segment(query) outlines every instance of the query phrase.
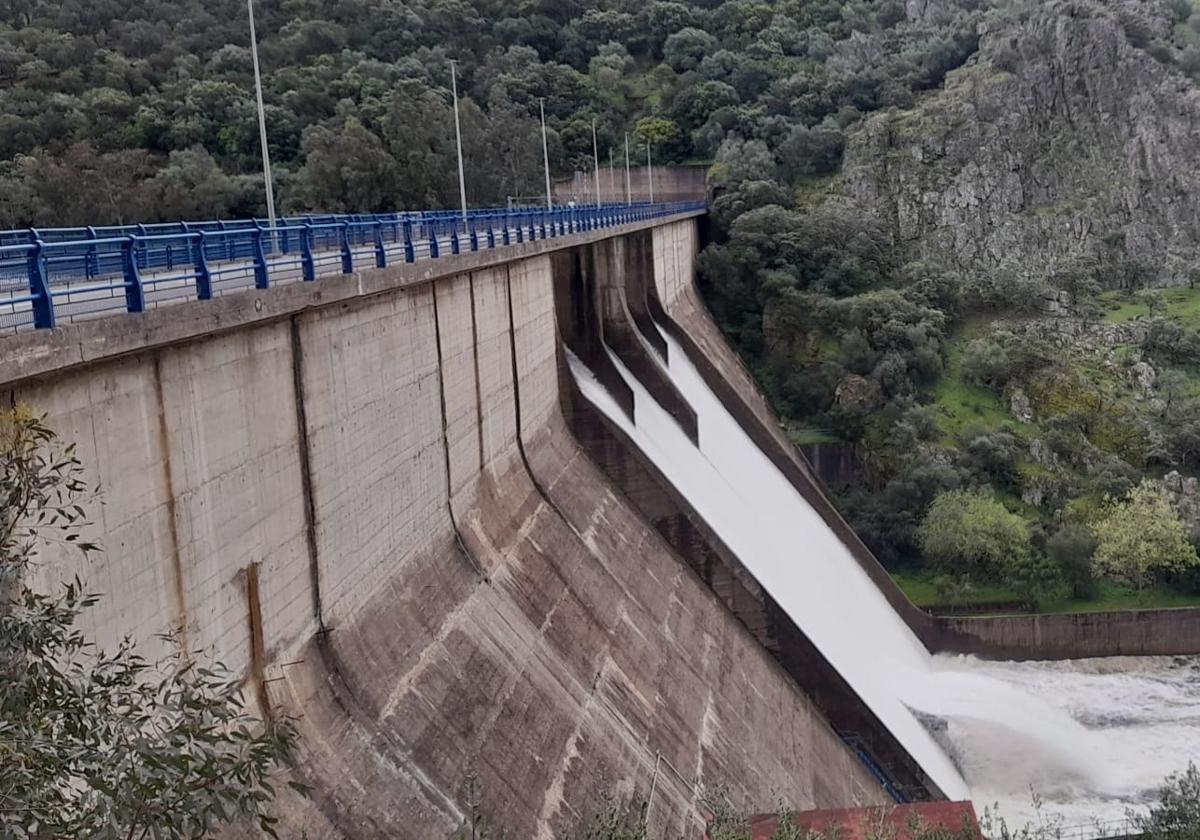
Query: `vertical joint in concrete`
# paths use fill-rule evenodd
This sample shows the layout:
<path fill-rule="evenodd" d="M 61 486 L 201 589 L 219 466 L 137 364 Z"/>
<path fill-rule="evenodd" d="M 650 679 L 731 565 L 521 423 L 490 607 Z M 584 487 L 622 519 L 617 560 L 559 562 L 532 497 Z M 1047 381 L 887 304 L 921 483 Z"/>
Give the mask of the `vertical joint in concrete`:
<path fill-rule="evenodd" d="M 471 313 L 472 349 L 475 385 L 476 428 L 479 459 L 479 468 L 481 473 L 485 465 L 485 450 L 484 446 L 482 392 L 479 359 L 479 342 L 474 277 L 473 273 L 468 275 L 469 296 Z M 445 412 L 444 399 L 443 401 L 443 416 Z M 507 266 L 505 270 L 507 278 Z"/>
<path fill-rule="evenodd" d="M 159 448 L 162 454 L 163 476 L 166 491 L 167 527 L 170 540 L 169 550 L 171 559 L 172 590 L 175 603 L 175 615 L 173 623 L 183 655 L 188 657 L 190 649 L 188 644 L 186 587 L 179 544 L 175 490 L 171 458 L 171 451 L 161 368 L 161 352 L 155 352 L 153 356 L 156 409 L 158 424 Z"/>
<path fill-rule="evenodd" d="M 294 398 L 296 418 L 298 450 L 304 513 L 305 538 L 309 559 L 310 581 L 313 615 L 320 633 L 327 632 L 323 617 L 320 571 L 318 555 L 314 502 L 304 380 L 302 340 L 298 315 L 290 319 L 290 341 L 291 345 Z"/>

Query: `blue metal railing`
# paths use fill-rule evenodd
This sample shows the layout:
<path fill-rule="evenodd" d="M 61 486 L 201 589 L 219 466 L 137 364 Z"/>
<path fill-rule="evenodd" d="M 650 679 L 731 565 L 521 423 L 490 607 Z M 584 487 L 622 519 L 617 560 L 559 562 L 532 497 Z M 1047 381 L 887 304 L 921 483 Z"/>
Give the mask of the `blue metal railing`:
<path fill-rule="evenodd" d="M 237 289 L 265 289 L 282 282 L 311 281 L 322 275 L 349 274 L 360 268 L 436 259 L 703 210 L 704 202 L 505 209 L 485 208 L 466 212 L 448 211 L 294 217 L 279 219 L 273 227 L 262 220 L 213 221 L 0 231 L 0 332 L 52 328 L 60 322 L 120 311 L 134 313 L 172 302 L 209 299 Z"/>

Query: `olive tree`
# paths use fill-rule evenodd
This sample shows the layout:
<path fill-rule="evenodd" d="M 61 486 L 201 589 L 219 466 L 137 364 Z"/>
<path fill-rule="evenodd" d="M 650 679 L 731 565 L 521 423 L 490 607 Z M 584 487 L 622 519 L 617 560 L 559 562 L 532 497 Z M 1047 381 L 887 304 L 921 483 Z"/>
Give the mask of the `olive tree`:
<path fill-rule="evenodd" d="M 1176 838 L 1180 840 L 1195 840 L 1200 837 L 1200 773 L 1195 764 L 1189 764 L 1186 771 L 1169 776 L 1160 788 L 1157 801 L 1151 805 L 1148 812 L 1134 817 L 1133 826 L 1137 834 L 1150 838 Z"/>
<path fill-rule="evenodd" d="M 1188 539 L 1186 528 L 1163 494 L 1157 482 L 1147 479 L 1131 490 L 1126 500 L 1109 499 L 1104 516 L 1093 525 L 1097 543 L 1093 564 L 1096 574 L 1130 583 L 1140 589 L 1149 584 L 1157 573 L 1183 572 L 1199 564 L 1200 559 Z"/>
<path fill-rule="evenodd" d="M 944 574 L 979 582 L 1001 578 L 1006 568 L 1023 564 L 1030 557 L 1032 549 L 1028 527 L 1021 517 L 1008 511 L 1000 502 L 989 496 L 976 492 L 952 489 L 936 497 L 918 529 L 918 538 L 926 562 Z"/>
<path fill-rule="evenodd" d="M 61 446 L 44 421 L 21 409 L 0 414 L 0 835 L 11 838 L 93 838 L 99 840 L 208 837 L 221 824 L 249 818 L 272 836 L 274 819 L 265 810 L 276 794 L 271 775 L 292 757 L 297 733 L 290 719 L 261 721 L 243 707 L 238 677 L 218 664 L 203 664 L 196 655 L 175 647 L 163 661 L 148 661 L 128 637 L 112 650 L 101 650 L 78 626 L 81 614 L 99 600 L 75 578 L 50 596 L 29 588 L 25 573 L 49 544 L 60 544 L 92 557 L 101 547 L 82 538 L 88 489 L 73 446 Z"/>

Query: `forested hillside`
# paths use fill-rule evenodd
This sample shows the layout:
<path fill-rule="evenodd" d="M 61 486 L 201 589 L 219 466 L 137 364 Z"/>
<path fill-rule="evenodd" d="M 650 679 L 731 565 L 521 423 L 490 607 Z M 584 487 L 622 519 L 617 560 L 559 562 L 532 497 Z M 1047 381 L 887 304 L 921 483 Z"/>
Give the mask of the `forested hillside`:
<path fill-rule="evenodd" d="M 978 36 L 973 54 L 934 88 L 842 120 L 841 162 L 823 168 L 812 153 L 797 159 L 769 137 L 726 140 L 718 154 L 713 183 L 730 187 L 713 204 L 719 235 L 701 258 L 709 301 L 799 440 L 851 444 L 860 469 L 840 494 L 844 512 L 869 544 L 921 600 L 1031 601 L 1068 609 L 1190 603 L 1200 587 L 1192 541 L 1200 537 L 1200 492 L 1193 476 L 1200 467 L 1200 324 L 1197 132 L 1200 127 L 1200 17 L 1190 0 L 1052 0 L 962 5 L 950 20 L 969 20 Z M 957 4 L 932 0 L 906 4 L 911 20 L 941 26 Z M 857 45 L 859 64 L 872 54 L 871 40 L 855 36 L 834 49 Z M 807 129 L 809 141 L 835 128 L 827 123 Z M 807 103 L 810 91 L 797 86 L 792 102 Z"/>
<path fill-rule="evenodd" d="M 851 446 L 861 469 L 839 498 L 846 514 L 882 560 L 949 598 L 968 583 L 1002 599 L 1062 600 L 1167 586 L 1166 603 L 1200 588 L 1188 535 L 1200 538 L 1200 431 L 1200 270 L 1200 160 L 1200 16 L 1191 0 L 592 0 L 258 0 L 256 4 L 270 141 L 282 211 L 362 211 L 455 205 L 457 196 L 448 60 L 458 60 L 469 202 L 480 206 L 543 191 L 537 101 L 545 98 L 552 170 L 560 176 L 590 165 L 595 118 L 602 160 L 622 157 L 624 133 L 654 144 L 656 162 L 712 161 L 711 243 L 701 258 L 701 282 L 714 312 L 799 441 L 826 440 Z M 244 0 L 8 0 L 0 6 L 0 228 L 264 214 Z M 1161 525 L 1149 550 L 1134 552 L 1149 530 L 1138 522 Z"/>
<path fill-rule="evenodd" d="M 654 143 L 659 162 L 712 158 L 728 133 L 772 145 L 796 174 L 836 166 L 843 127 L 863 110 L 911 103 L 912 90 L 934 86 L 975 47 L 972 28 L 908 23 L 900 0 L 823 0 L 695 2 L 613 0 L 257 0 L 256 9 L 270 140 L 283 209 L 371 210 L 452 205 L 457 202 L 448 58 L 460 60 L 469 201 L 480 205 L 543 192 L 537 98 L 545 96 L 554 172 L 563 176 L 591 161 L 591 119 L 597 118 L 601 155 L 622 147 L 626 130 Z M 264 213 L 245 3 L 240 0 L 7 0 L 0 9 L 0 227 L 250 215 Z"/>

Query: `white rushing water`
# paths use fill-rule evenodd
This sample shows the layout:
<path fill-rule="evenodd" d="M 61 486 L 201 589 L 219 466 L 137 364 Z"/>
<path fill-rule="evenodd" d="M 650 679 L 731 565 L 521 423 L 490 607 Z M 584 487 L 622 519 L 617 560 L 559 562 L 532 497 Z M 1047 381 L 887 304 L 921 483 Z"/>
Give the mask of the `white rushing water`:
<path fill-rule="evenodd" d="M 609 355 L 634 393 L 636 425 L 576 357 L 569 355 L 573 373 L 587 399 L 625 431 L 714 530 L 950 799 L 972 798 L 980 809 L 995 802 L 1011 826 L 1032 816 L 1030 786 L 1047 799 L 1048 808 L 1071 805 L 1064 822 L 1117 819 L 1166 774 L 1186 766 L 1200 709 L 1195 669 L 1150 659 L 1113 675 L 1102 671 L 1120 666 L 992 664 L 967 658 L 931 657 L 837 537 L 748 436 L 709 389 L 677 343 L 664 333 L 669 349 L 668 375 L 698 415 L 700 441 L 698 449 L 615 356 Z M 1159 723 L 1154 739 L 1138 741 L 1140 727 L 1148 720 Z M 1139 743 L 1136 762 L 1119 749 Z M 1130 717 L 1120 717 L 1129 708 L 1139 709 Z"/>
<path fill-rule="evenodd" d="M 978 809 L 993 807 L 1013 827 L 1054 818 L 1063 826 L 1080 828 L 1065 835 L 1094 836 L 1096 823 L 1110 835 L 1120 834 L 1128 810 L 1141 810 L 1152 800 L 1166 775 L 1185 769 L 1190 761 L 1200 760 L 1200 658 L 1118 658 L 1046 663 L 984 663 L 972 658 L 938 656 L 934 661 L 941 677 L 975 673 L 1002 684 L 1020 697 L 1033 697 L 1066 714 L 1074 725 L 1064 738 L 1032 728 L 1035 734 L 993 724 L 992 695 L 970 701 L 985 712 L 973 711 L 947 721 L 945 743 L 967 781 Z M 1044 801 L 1040 816 L 1032 805 L 1031 789 Z M 1082 768 L 1077 758 L 1081 756 L 1089 760 Z"/>

